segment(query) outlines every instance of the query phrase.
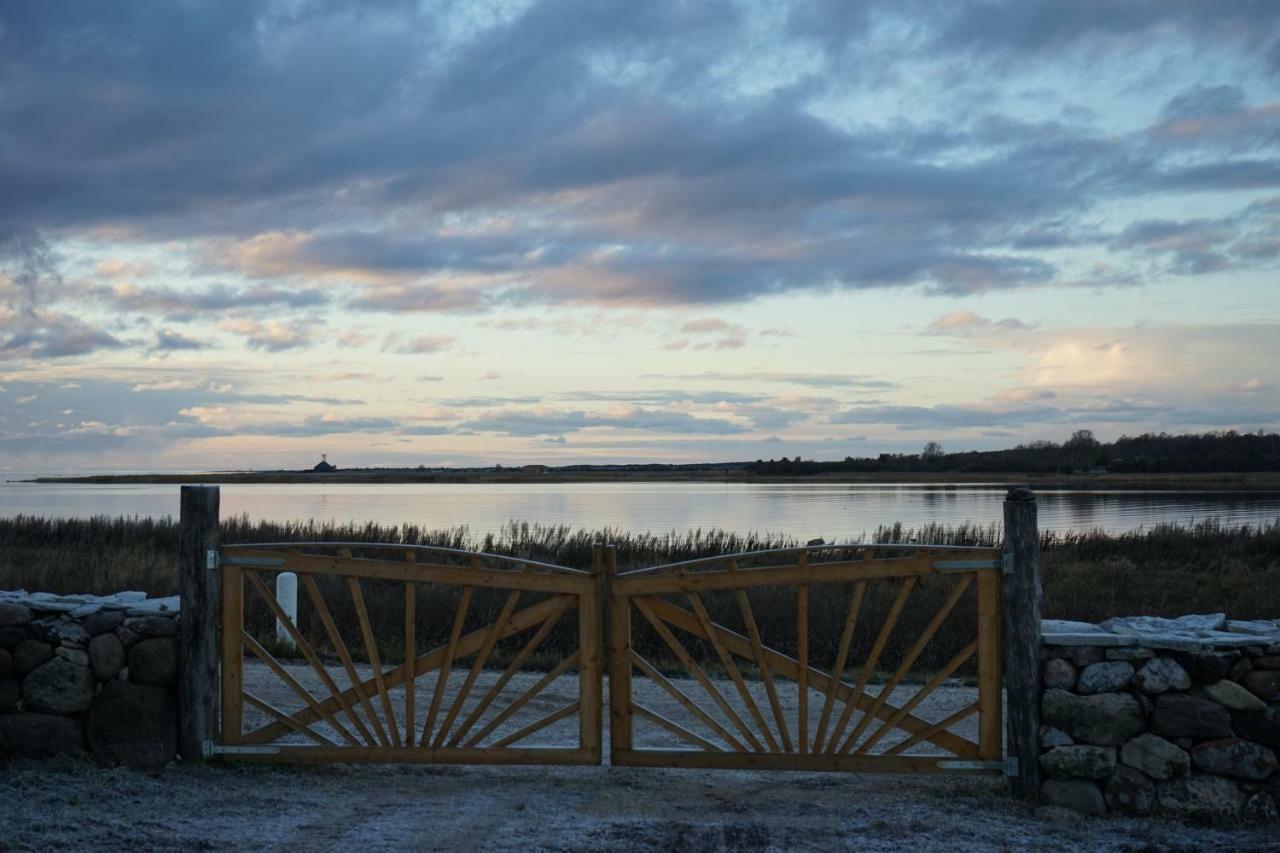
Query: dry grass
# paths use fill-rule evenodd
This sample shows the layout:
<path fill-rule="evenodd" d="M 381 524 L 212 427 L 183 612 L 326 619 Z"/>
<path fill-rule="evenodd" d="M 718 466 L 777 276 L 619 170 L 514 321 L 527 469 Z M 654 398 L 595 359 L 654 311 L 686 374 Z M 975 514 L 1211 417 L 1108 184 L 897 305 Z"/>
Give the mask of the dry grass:
<path fill-rule="evenodd" d="M 1280 524 L 1226 528 L 1212 522 L 1189 527 L 1163 526 L 1118 536 L 1095 532 L 1045 535 L 1042 540 L 1046 617 L 1092 620 L 1123 614 L 1177 615 L 1189 612 L 1224 611 L 1239 619 L 1280 617 Z M 0 519 L 0 588 L 103 594 L 131 588 L 162 596 L 176 593 L 177 523 L 168 519 L 106 518 L 57 520 L 21 517 Z M 464 528 L 434 532 L 412 526 L 253 523 L 244 517 L 223 522 L 225 543 L 296 541 L 380 542 L 470 548 L 583 568 L 589 567 L 594 543 L 614 543 L 623 569 L 732 552 L 798 545 L 787 537 L 738 535 L 716 530 L 657 535 L 510 524 L 494 536 L 476 537 Z M 823 669 L 834 657 L 851 591 L 848 583 L 815 588 L 811 597 L 811 657 Z M 927 578 L 912 595 L 888 646 L 883 663 L 891 667 L 928 622 L 955 582 L 951 577 Z M 766 643 L 786 652 L 795 648 L 795 590 L 762 587 L 752 592 L 750 599 Z M 369 581 L 364 588 L 382 654 L 389 663 L 401 660 L 402 585 Z M 912 530 L 896 526 L 878 530 L 872 541 L 994 546 L 1001 536 L 998 527 L 935 525 Z M 431 648 L 446 639 L 459 594 L 456 588 L 418 584 L 418 649 Z M 920 661 L 923 668 L 940 666 L 973 637 L 977 618 L 970 591 Z M 851 659 L 863 660 L 891 604 L 896 586 L 882 582 L 869 586 Z M 346 638 L 358 637 L 355 615 L 345 590 L 334 579 L 324 578 L 320 587 Z M 505 593 L 476 593 L 466 625 L 468 631 L 489 623 L 501 608 Z M 573 620 L 563 622 L 541 649 L 541 662 L 553 661 L 577 645 Z M 704 601 L 715 620 L 741 631 L 742 622 L 731 594 L 705 594 Z M 637 650 L 656 659 L 670 661 L 658 638 L 635 616 Z M 250 597 L 246 616 L 252 631 L 266 638 L 273 622 L 264 605 Z M 323 648 L 322 630 L 304 600 L 301 618 L 303 631 Z M 715 660 L 714 651 L 691 640 L 690 647 L 702 660 Z M 494 662 L 501 663 L 514 649 L 500 648 Z"/>

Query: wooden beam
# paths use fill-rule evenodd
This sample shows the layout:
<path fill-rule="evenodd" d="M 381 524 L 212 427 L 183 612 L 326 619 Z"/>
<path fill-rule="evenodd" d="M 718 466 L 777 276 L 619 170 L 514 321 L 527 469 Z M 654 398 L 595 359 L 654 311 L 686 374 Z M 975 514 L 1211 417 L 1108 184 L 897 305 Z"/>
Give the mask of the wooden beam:
<path fill-rule="evenodd" d="M 894 773 L 943 773 L 954 774 L 960 771 L 948 767 L 947 762 L 957 760 L 949 756 L 873 756 L 817 753 L 802 754 L 715 752 L 699 750 L 657 749 L 626 751 L 619 755 L 619 765 L 627 766 L 754 770 L 813 771 L 840 771 Z M 965 771 L 992 774 L 1001 773 L 998 765 Z"/>
<path fill-rule="evenodd" d="M 935 573 L 932 564 L 935 557 L 924 554 L 910 557 L 868 561 L 861 560 L 784 566 L 745 570 L 709 571 L 692 574 L 662 574 L 621 577 L 617 579 L 618 594 L 637 596 L 669 594 L 731 589 L 745 589 L 760 586 L 783 586 L 818 583 L 829 583 L 870 579 L 921 576 Z"/>
<path fill-rule="evenodd" d="M 220 492 L 217 486 L 183 485 L 181 489 L 178 562 L 181 611 L 178 659 L 181 663 L 178 682 L 178 750 L 183 761 L 201 761 L 205 744 L 212 741 L 217 733 L 219 656 L 218 640 L 220 603 L 218 566 Z M 238 623 L 232 630 L 240 631 Z"/>
<path fill-rule="evenodd" d="M 1017 760 L 1017 771 L 1009 776 L 1012 795 L 1033 803 L 1039 800 L 1040 779 L 1038 730 L 1040 722 L 1041 674 L 1039 657 L 1041 637 L 1041 588 L 1039 539 L 1036 498 L 1028 487 L 1010 488 L 1004 503 L 1005 557 L 1010 571 L 1003 577 L 1003 649 L 1008 712 L 1007 729 L 1007 747 L 1009 756 Z"/>

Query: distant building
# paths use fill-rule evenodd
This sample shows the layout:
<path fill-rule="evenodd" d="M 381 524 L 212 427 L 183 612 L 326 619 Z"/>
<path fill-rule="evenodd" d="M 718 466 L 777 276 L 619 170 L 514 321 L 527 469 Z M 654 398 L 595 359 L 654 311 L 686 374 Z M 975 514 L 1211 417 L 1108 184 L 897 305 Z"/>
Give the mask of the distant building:
<path fill-rule="evenodd" d="M 527 474 L 543 474 L 548 472 L 549 469 L 546 465 L 530 464 L 523 466 L 522 471 Z"/>
<path fill-rule="evenodd" d="M 322 460 L 313 467 L 312 471 L 318 473 L 329 473 L 337 470 L 337 467 L 327 462 L 327 454 L 322 454 Z"/>

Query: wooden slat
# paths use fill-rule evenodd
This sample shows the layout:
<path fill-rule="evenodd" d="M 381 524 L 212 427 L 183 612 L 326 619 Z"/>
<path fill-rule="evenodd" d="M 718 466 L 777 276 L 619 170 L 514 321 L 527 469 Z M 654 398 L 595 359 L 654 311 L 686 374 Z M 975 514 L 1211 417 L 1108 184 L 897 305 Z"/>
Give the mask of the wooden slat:
<path fill-rule="evenodd" d="M 463 706 L 475 682 L 486 663 L 521 595 L 518 589 L 509 594 L 501 609 L 475 659 L 439 730 L 432 744 L 435 748 L 444 745 L 446 737 Z"/>
<path fill-rule="evenodd" d="M 397 722 L 382 669 L 380 657 L 372 630 L 359 578 L 348 577 L 347 582 L 368 659 L 373 671 L 374 683 L 377 689 L 386 718 L 386 728 L 390 734 L 393 746 L 400 747 L 402 743 Z"/>
<path fill-rule="evenodd" d="M 869 680 L 874 673 L 876 666 L 908 597 L 916 584 L 916 578 L 910 577 L 903 582 L 864 665 L 861 672 L 850 701 L 846 702 L 828 743 L 826 752 L 831 753 L 845 750 L 840 740 L 854 710 L 860 703 Z"/>
<path fill-rule="evenodd" d="M 979 754 L 985 759 L 999 759 L 1002 754 L 1002 663 L 1001 659 L 1002 639 L 1001 586 L 1003 577 L 997 570 L 979 572 L 978 589 L 978 631 L 979 729 Z"/>
<path fill-rule="evenodd" d="M 580 699 L 571 703 L 503 738 L 493 744 L 494 749 L 504 748 L 537 732 L 579 711 L 580 705 Z"/>
<path fill-rule="evenodd" d="M 528 658 L 537 648 L 558 622 L 569 606 L 570 599 L 563 596 L 560 600 L 562 606 L 552 612 L 507 667 L 454 732 L 447 745 L 451 747 L 457 746 L 514 675 Z"/>
<path fill-rule="evenodd" d="M 694 613 L 657 598 L 649 600 L 656 613 L 667 623 L 696 636 L 702 636 L 701 627 Z M 977 758 L 977 744 L 946 732 L 929 737 L 928 741 L 957 756 L 969 758 Z M 839 700 L 846 701 L 853 699 L 854 689 L 849 684 L 832 680 L 829 674 L 810 667 L 810 684 L 812 689 L 823 691 L 835 690 Z M 784 677 L 796 680 L 798 673 L 797 662 L 793 658 L 765 646 L 762 653 L 771 669 Z M 748 638 L 721 626 L 716 626 L 721 638 L 733 653 L 747 660 L 753 657 L 752 645 Z M 930 723 L 908 714 L 897 726 L 913 734 L 929 727 Z M 877 714 L 886 720 L 899 709 L 886 704 Z M 872 699 L 864 695 L 857 702 L 859 709 L 865 710 L 871 705 Z"/>
<path fill-rule="evenodd" d="M 923 774 L 936 773 L 955 775 L 960 771 L 947 767 L 945 762 L 957 760 L 952 756 L 871 756 L 819 753 L 802 754 L 714 752 L 699 750 L 672 749 L 652 750 L 623 751 L 619 756 L 619 766 L 690 768 L 733 770 L 829 771 Z M 967 770 L 962 772 L 998 775 L 1003 770 L 994 765 L 980 770 Z"/>
<path fill-rule="evenodd" d="M 597 759 L 586 750 L 559 748 L 520 747 L 491 748 L 437 749 L 429 747 L 408 749 L 357 747 L 298 746 L 280 746 L 276 752 L 265 754 L 245 754 L 223 757 L 245 763 L 266 764 L 287 763 L 310 764 L 330 764 L 340 762 L 408 764 L 536 765 L 580 766 L 598 764 Z"/>
<path fill-rule="evenodd" d="M 747 751 L 745 746 L 734 737 L 729 731 L 694 700 L 678 688 L 650 663 L 633 650 L 631 652 L 631 661 L 651 680 L 659 686 L 721 738 L 735 751 L 743 752 Z"/>
<path fill-rule="evenodd" d="M 770 751 L 779 752 L 779 746 L 743 678 L 731 654 L 724 645 L 714 627 L 714 623 L 697 593 L 689 593 L 687 598 L 703 629 L 735 686 L 745 706 L 763 735 Z"/>
<path fill-rule="evenodd" d="M 871 561 L 858 560 L 740 570 L 710 571 L 693 574 L 670 574 L 621 577 L 617 579 L 617 594 L 632 596 L 672 594 L 700 591 L 752 588 L 758 586 L 781 586 L 904 577 L 917 577 L 934 573 L 932 563 L 935 558 L 927 555 Z"/>
<path fill-rule="evenodd" d="M 736 595 L 741 616 L 750 641 L 752 652 L 751 657 L 757 666 L 769 700 L 783 749 L 788 752 L 794 751 L 785 715 L 782 710 L 768 661 L 746 590 L 738 589 Z"/>
<path fill-rule="evenodd" d="M 762 751 L 763 747 L 744 721 L 702 669 L 694 660 L 682 643 L 676 638 L 662 621 L 654 614 L 645 597 L 638 597 L 634 599 L 637 608 L 648 620 L 688 673 L 703 689 L 745 739 L 751 749 Z"/>
<path fill-rule="evenodd" d="M 642 705 L 637 703 L 632 706 L 635 716 L 645 719 L 701 749 L 711 751 L 722 751 L 720 747 L 704 739 L 696 734 Z"/>
<path fill-rule="evenodd" d="M 858 581 L 851 601 L 850 608 L 845 621 L 831 678 L 838 683 L 843 679 L 843 674 L 861 606 L 864 597 L 867 581 Z M 818 728 L 813 745 L 813 752 L 822 752 L 823 743 L 834 705 L 835 697 L 834 691 L 827 691 Z"/>
<path fill-rule="evenodd" d="M 896 755 L 904 752 L 930 736 L 947 729 L 952 725 L 978 712 L 980 705 L 976 702 L 955 712 L 932 726 L 917 733 L 886 750 L 883 755 Z"/>
<path fill-rule="evenodd" d="M 797 662 L 798 669 L 797 692 L 797 714 L 798 718 L 797 737 L 799 752 L 804 753 L 808 751 L 808 683 L 809 657 L 809 590 L 807 585 L 799 585 L 797 589 Z"/>
<path fill-rule="evenodd" d="M 592 568 L 593 587 L 591 591 L 581 596 L 579 602 L 579 645 L 580 655 L 579 678 L 579 736 L 580 746 L 600 756 L 603 750 L 603 725 L 604 633 L 603 610 L 609 580 L 603 563 L 596 561 Z"/>
<path fill-rule="evenodd" d="M 546 674 L 530 688 L 511 702 L 506 708 L 492 719 L 465 743 L 465 747 L 475 747 L 488 735 L 535 697 L 550 684 L 579 662 L 580 650 L 576 651 Z"/>
<path fill-rule="evenodd" d="M 630 749 L 633 742 L 633 704 L 631 674 L 632 664 L 630 657 L 632 632 L 630 599 L 611 594 L 609 612 L 609 654 L 608 658 L 610 699 L 610 752 L 611 758 L 616 751 Z M 606 569 L 611 573 L 610 584 L 617 576 L 617 564 L 616 549 L 611 548 L 605 553 Z"/>
<path fill-rule="evenodd" d="M 537 603 L 512 616 L 507 631 L 507 636 L 521 632 L 544 620 L 554 609 L 576 602 L 576 597 L 556 596 Z M 413 679 L 438 667 L 444 658 L 444 647 L 439 647 L 419 656 L 412 664 L 403 664 L 386 671 L 383 676 L 388 687 L 393 688 L 403 683 L 406 677 Z M 248 744 L 266 743 L 290 730 L 279 723 L 272 723 L 244 736 L 244 742 Z M 486 630 L 477 630 L 463 637 L 458 646 L 459 653 L 465 656 L 477 650 L 487 634 Z M 312 722 L 319 717 L 309 707 L 292 715 L 297 720 L 304 723 Z M 368 692 L 376 687 L 374 679 L 370 678 L 359 685 Z M 337 700 L 331 699 L 320 704 L 331 710 L 338 708 Z M 346 692 L 346 697 L 351 700 L 355 695 L 354 688 Z"/>
<path fill-rule="evenodd" d="M 852 744 L 856 743 L 878 709 L 887 699 L 916 661 L 924 649 L 950 614 L 973 579 L 973 575 L 966 574 L 957 581 L 947 598 L 909 650 L 891 677 L 880 689 L 870 712 L 864 715 L 847 740 L 843 748 L 846 752 Z"/>
<path fill-rule="evenodd" d="M 897 725 L 898 721 L 905 717 L 947 679 L 977 651 L 977 640 L 958 653 L 942 670 L 937 673 L 884 723 L 857 749 L 857 753 L 866 754 L 881 737 Z"/>
<path fill-rule="evenodd" d="M 404 585 L 404 661 L 413 661 L 416 657 L 416 583 L 408 580 Z M 416 681 L 410 681 L 405 684 L 404 699 L 405 705 L 404 742 L 406 746 L 412 746 L 416 732 L 415 725 Z M 406 561 L 413 562 L 413 552 L 406 552 Z"/>
<path fill-rule="evenodd" d="M 270 569 L 370 579 L 425 582 L 467 587 L 477 587 L 568 594 L 580 594 L 594 587 L 591 575 L 482 569 L 478 559 L 473 560 L 474 568 L 424 563 L 409 564 L 398 561 L 302 554 L 266 550 L 236 549 L 234 557 L 264 560 L 284 560 L 283 565 L 270 565 Z"/>
<path fill-rule="evenodd" d="M 222 568 L 221 587 L 221 742 L 225 745 L 235 745 L 240 743 L 243 735 L 243 718 L 241 700 L 243 685 L 243 650 L 241 642 L 243 627 L 243 581 L 239 567 L 226 566 Z"/>
<path fill-rule="evenodd" d="M 298 723 L 284 711 L 276 708 L 255 695 L 247 691 L 243 691 L 242 696 L 245 702 L 299 733 L 322 745 L 337 746 L 332 740 L 317 732 L 310 727 Z"/>
<path fill-rule="evenodd" d="M 309 708 L 332 727 L 352 746 L 360 746 L 359 742 L 337 719 L 330 710 L 317 701 L 315 697 L 290 675 L 277 660 L 249 635 L 242 630 L 242 641 L 245 647 L 258 658 L 300 698 L 307 704 Z M 300 720 L 294 715 L 295 722 L 305 726 L 305 721 Z"/>
<path fill-rule="evenodd" d="M 300 579 L 319 616 L 331 643 L 343 666 L 354 691 L 374 729 L 381 744 L 388 747 L 391 742 L 382 725 L 380 717 L 375 713 L 367 692 L 363 688 L 348 648 L 337 627 L 319 589 L 312 576 L 302 573 Z"/>
<path fill-rule="evenodd" d="M 445 693 L 453 664 L 456 658 L 459 641 L 472 596 L 472 587 L 464 587 L 458 603 L 440 671 L 437 677 L 429 710 L 419 742 L 421 746 L 428 746 Z M 492 633 L 486 627 L 485 632 L 486 642 Z"/>
<path fill-rule="evenodd" d="M 341 691 L 304 636 L 281 606 L 274 595 L 255 570 L 246 570 L 244 574 L 275 616 L 284 627 L 298 649 L 303 655 L 332 697 L 337 699 L 341 708 L 359 734 L 371 745 L 375 742 L 372 735 L 349 703 L 341 697 Z"/>

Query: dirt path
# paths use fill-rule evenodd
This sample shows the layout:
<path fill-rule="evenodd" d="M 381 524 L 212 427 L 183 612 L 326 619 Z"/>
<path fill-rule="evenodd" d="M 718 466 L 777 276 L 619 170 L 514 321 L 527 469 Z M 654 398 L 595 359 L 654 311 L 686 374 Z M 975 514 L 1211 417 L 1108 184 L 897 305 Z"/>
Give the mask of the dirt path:
<path fill-rule="evenodd" d="M 1275 832 L 1206 829 L 1134 820 L 1090 820 L 1054 809 L 1031 810 L 1005 799 L 1001 780 L 995 778 L 677 770 L 602 767 L 260 766 L 178 766 L 151 772 L 99 768 L 86 762 L 0 764 L 0 851 L 90 850 L 151 851 L 183 849 L 340 851 L 345 850 L 645 851 L 896 850 L 905 848 L 955 851 L 1049 848 L 1113 850 L 1277 850 Z M 521 712 L 486 738 L 486 743 L 573 700 L 577 695 L 575 677 L 557 679 Z M 293 709 L 300 704 L 287 687 L 256 666 L 246 671 L 246 687 L 278 707 Z M 918 714 L 936 720 L 973 701 L 973 689 L 950 684 L 921 704 Z M 640 683 L 636 697 L 660 713 L 685 721 L 689 715 L 653 684 Z M 523 745 L 570 744 L 577 734 L 575 717 L 540 732 Z M 676 747 L 680 742 L 655 727 L 639 729 L 638 744 Z M 429 708 L 434 684 L 424 677 L 415 695 L 418 727 Z M 319 678 L 305 666 L 288 667 L 307 688 L 318 689 Z M 522 673 L 509 685 L 508 699 L 530 686 L 540 676 Z M 464 717 L 495 674 L 484 673 L 460 717 Z M 447 709 L 466 671 L 453 676 L 441 707 Z M 783 706 L 794 721 L 795 696 L 782 691 Z M 896 704 L 915 691 L 911 685 L 890 699 Z M 403 691 L 392 696 L 398 715 L 403 706 Z M 681 689 L 696 696 L 694 684 L 679 679 Z M 317 730 L 337 739 L 334 729 L 321 724 Z M 482 719 L 489 719 L 507 700 L 500 700 Z"/>

